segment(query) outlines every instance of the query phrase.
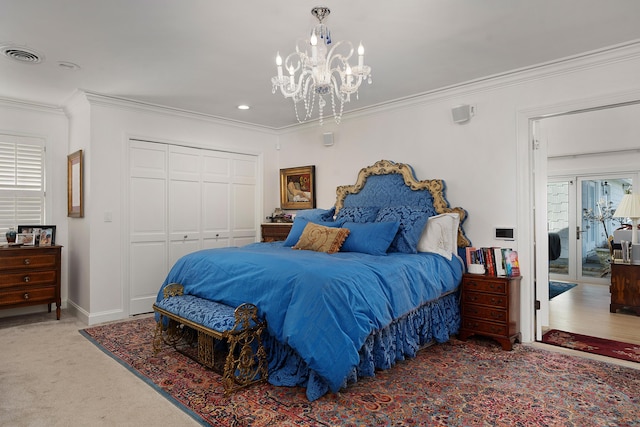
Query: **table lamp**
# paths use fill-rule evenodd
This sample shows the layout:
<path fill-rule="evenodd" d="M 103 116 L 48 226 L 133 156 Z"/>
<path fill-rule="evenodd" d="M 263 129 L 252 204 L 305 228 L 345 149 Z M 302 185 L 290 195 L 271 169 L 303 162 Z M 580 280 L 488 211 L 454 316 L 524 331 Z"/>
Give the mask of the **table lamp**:
<path fill-rule="evenodd" d="M 638 244 L 637 232 L 638 226 L 638 219 L 640 219 L 640 194 L 633 194 L 629 193 L 624 195 L 620 203 L 613 216 L 614 217 L 630 218 L 632 221 L 632 243 L 634 246 Z"/>

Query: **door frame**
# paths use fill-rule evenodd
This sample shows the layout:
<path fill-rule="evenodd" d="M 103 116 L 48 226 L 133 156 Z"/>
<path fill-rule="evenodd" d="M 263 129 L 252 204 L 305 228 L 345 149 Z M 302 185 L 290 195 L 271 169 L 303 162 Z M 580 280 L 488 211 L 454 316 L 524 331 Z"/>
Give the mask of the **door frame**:
<path fill-rule="evenodd" d="M 536 260 L 548 260 L 548 239 L 546 231 L 546 206 L 537 213 L 534 197 L 535 192 L 544 192 L 546 197 L 547 175 L 535 174 L 535 146 L 533 129 L 535 121 L 550 117 L 583 112 L 614 106 L 622 106 L 640 103 L 640 91 L 630 91 L 625 93 L 613 94 L 608 96 L 578 100 L 570 103 L 558 103 L 516 110 L 516 137 L 517 187 L 516 202 L 517 208 L 518 250 L 522 277 L 521 286 L 521 330 L 523 342 L 542 341 L 542 326 L 548 326 L 548 279 L 543 278 L 548 275 L 548 270 L 537 280 Z M 536 244 L 536 237 L 544 233 L 544 244 Z M 536 299 L 538 294 L 542 299 Z M 544 228 L 540 228 L 544 222 Z M 542 298 L 546 294 L 547 298 Z"/>

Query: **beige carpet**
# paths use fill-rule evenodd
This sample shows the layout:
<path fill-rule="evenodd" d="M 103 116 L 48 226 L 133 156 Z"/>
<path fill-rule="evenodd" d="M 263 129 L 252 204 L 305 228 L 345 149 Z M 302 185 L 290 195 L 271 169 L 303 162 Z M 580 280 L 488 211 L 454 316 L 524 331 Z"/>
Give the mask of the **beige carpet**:
<path fill-rule="evenodd" d="M 102 351 L 77 332 L 87 326 L 63 310 L 61 320 L 55 321 L 55 314 L 48 313 L 7 318 L 0 318 L 0 426 L 191 426 L 201 425 Z"/>

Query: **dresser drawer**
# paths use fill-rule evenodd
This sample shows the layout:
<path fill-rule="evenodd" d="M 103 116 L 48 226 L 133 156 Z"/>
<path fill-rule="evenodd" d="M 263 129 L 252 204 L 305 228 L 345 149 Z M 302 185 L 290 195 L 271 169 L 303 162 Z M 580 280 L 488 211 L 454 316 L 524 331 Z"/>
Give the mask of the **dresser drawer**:
<path fill-rule="evenodd" d="M 45 270 L 43 271 L 31 271 L 13 272 L 0 275 L 0 289 L 15 286 L 37 286 L 49 284 L 55 284 L 57 279 L 57 270 Z"/>
<path fill-rule="evenodd" d="M 465 304 L 462 309 L 462 313 L 463 317 L 471 317 L 500 322 L 506 323 L 508 319 L 506 310 L 472 304 Z"/>
<path fill-rule="evenodd" d="M 507 324 L 494 323 L 475 319 L 465 318 L 462 322 L 462 328 L 481 334 L 486 334 L 502 336 L 509 336 L 509 329 Z"/>
<path fill-rule="evenodd" d="M 466 303 L 470 303 L 482 305 L 486 305 L 503 308 L 507 308 L 508 300 L 506 295 L 497 295 L 486 293 L 474 292 L 470 292 L 468 291 L 463 294 L 463 301 Z"/>
<path fill-rule="evenodd" d="M 16 290 L 0 293 L 0 306 L 30 303 L 36 303 L 40 301 L 44 303 L 55 301 L 56 293 L 56 289 L 53 285 L 49 287 L 37 288 L 28 288 L 25 290 Z"/>
<path fill-rule="evenodd" d="M 56 267 L 56 253 L 48 253 L 42 254 L 34 253 L 30 255 L 31 250 L 25 249 L 20 254 L 4 257 L 3 256 L 2 261 L 0 264 L 0 271 L 4 271 L 18 269 L 52 268 Z"/>
<path fill-rule="evenodd" d="M 479 291 L 495 293 L 500 294 L 506 294 L 506 290 L 507 284 L 505 281 L 496 281 L 488 279 L 466 279 L 464 282 L 464 286 L 466 290 L 471 291 Z"/>

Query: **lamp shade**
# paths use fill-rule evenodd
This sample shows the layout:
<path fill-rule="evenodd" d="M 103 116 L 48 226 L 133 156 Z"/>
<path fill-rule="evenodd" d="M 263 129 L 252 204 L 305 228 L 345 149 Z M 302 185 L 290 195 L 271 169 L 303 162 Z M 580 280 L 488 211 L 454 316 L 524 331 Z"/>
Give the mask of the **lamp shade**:
<path fill-rule="evenodd" d="M 640 218 L 640 194 L 625 194 L 622 199 L 620 203 L 613 216 L 616 217 L 629 218 L 636 219 Z"/>

